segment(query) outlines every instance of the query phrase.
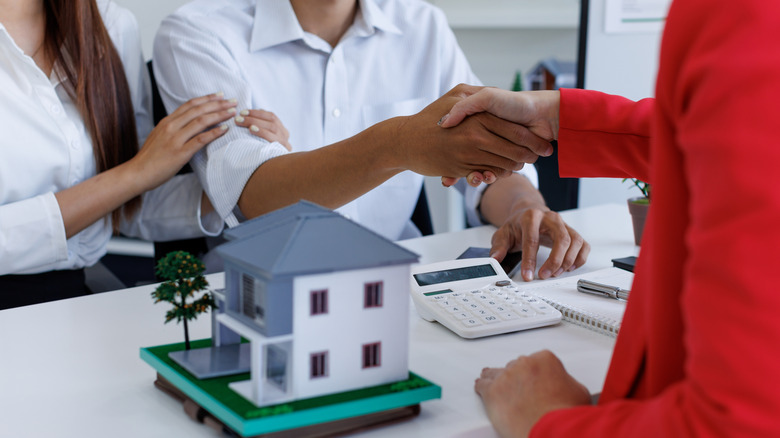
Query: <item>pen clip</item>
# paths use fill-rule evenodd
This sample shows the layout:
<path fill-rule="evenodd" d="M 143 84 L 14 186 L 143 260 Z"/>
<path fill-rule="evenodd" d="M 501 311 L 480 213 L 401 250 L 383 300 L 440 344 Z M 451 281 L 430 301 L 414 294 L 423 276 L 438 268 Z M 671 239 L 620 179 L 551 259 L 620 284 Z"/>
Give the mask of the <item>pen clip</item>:
<path fill-rule="evenodd" d="M 608 297 L 623 301 L 627 300 L 630 291 L 614 286 L 604 284 L 584 279 L 579 279 L 577 283 L 577 290 L 581 292 Z"/>

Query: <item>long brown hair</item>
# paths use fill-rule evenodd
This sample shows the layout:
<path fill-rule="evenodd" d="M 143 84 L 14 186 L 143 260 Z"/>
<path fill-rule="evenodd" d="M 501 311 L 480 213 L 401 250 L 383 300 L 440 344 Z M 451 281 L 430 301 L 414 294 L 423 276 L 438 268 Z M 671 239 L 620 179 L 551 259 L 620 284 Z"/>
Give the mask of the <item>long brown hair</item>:
<path fill-rule="evenodd" d="M 46 15 L 46 32 L 44 46 L 47 56 L 55 63 L 57 72 L 64 76 L 63 84 L 80 111 L 93 143 L 93 150 L 98 172 L 102 172 L 129 160 L 137 153 L 138 141 L 131 96 L 121 60 L 105 27 L 95 0 L 44 0 Z M 130 216 L 140 205 L 140 197 L 136 197 L 112 213 L 114 229 L 118 227 L 121 211 Z"/>

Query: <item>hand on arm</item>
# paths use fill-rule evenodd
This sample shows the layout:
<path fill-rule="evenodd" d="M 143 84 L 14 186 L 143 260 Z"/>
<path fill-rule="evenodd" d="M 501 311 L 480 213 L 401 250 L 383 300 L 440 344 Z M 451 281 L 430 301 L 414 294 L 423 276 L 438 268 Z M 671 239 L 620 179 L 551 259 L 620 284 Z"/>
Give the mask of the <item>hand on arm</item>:
<path fill-rule="evenodd" d="M 83 182 L 55 194 L 61 210 L 67 237 L 69 238 L 116 209 L 132 198 L 156 187 L 168 180 L 199 150 L 225 132 L 226 126 L 211 127 L 234 116 L 236 103 L 224 99 L 221 95 L 214 94 L 190 100 L 163 120 L 149 135 L 144 145 L 132 159 L 120 165 L 99 174 Z M 208 209 L 211 204 L 207 203 L 203 207 Z"/>
<path fill-rule="evenodd" d="M 559 359 L 552 352 L 544 350 L 527 356 L 522 356 L 508 363 L 505 368 L 484 368 L 475 383 L 475 389 L 482 399 L 488 416 L 500 437 L 527 437 L 535 423 L 548 412 L 559 409 L 591 404 L 591 399 L 587 388 L 567 373 Z"/>
<path fill-rule="evenodd" d="M 283 145 L 289 151 L 293 151 L 289 141 L 289 133 L 279 118 L 272 112 L 261 110 L 242 110 L 235 119 L 236 125 L 247 128 L 254 135 L 272 142 L 277 142 Z"/>
<path fill-rule="evenodd" d="M 491 256 L 500 261 L 510 252 L 522 250 L 521 275 L 525 281 L 534 280 L 537 255 L 540 244 L 551 248 L 550 255 L 539 269 L 539 278 L 545 279 L 582 266 L 586 261 L 591 247 L 575 230 L 565 223 L 558 213 L 551 211 L 545 204 L 541 195 L 526 178 L 521 175 L 515 174 L 508 178 L 497 181 L 485 190 L 480 205 L 480 210 L 484 218 L 499 227 L 492 238 Z"/>

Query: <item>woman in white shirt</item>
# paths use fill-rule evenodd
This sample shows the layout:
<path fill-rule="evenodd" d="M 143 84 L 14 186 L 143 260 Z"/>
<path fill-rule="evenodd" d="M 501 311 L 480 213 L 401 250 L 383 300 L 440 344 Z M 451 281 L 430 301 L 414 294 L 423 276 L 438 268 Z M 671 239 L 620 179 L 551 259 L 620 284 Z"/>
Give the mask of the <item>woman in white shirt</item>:
<path fill-rule="evenodd" d="M 0 185 L 0 309 L 86 294 L 82 268 L 96 263 L 105 252 L 106 243 L 114 230 L 149 239 L 174 239 L 221 232 L 221 220 L 209 221 L 207 214 L 213 210 L 194 175 L 173 177 L 195 152 L 225 132 L 227 125 L 216 126 L 236 114 L 234 101 L 225 100 L 219 93 L 191 100 L 167 117 L 150 134 L 149 86 L 141 55 L 136 22 L 130 13 L 108 0 L 0 0 Z M 139 139 L 145 143 L 139 151 Z"/>

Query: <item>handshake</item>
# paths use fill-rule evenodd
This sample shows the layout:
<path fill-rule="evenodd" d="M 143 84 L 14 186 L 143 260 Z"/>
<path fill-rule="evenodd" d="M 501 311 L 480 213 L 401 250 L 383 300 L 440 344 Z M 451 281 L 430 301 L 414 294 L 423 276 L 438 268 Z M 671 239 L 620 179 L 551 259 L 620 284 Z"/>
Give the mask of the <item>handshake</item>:
<path fill-rule="evenodd" d="M 471 86 L 460 84 L 407 121 L 414 129 L 409 130 L 416 138 L 403 142 L 401 146 L 411 146 L 404 154 L 411 160 L 405 167 L 421 174 L 442 177 L 442 183 L 446 186 L 451 186 L 461 177 L 466 177 L 470 185 L 477 186 L 483 182 L 491 183 L 520 169 L 527 163 L 534 163 L 539 156 L 550 156 L 553 151 L 551 142 L 558 137 L 559 91 L 513 92 L 492 88 Z M 438 129 L 432 127 L 434 120 Z"/>

